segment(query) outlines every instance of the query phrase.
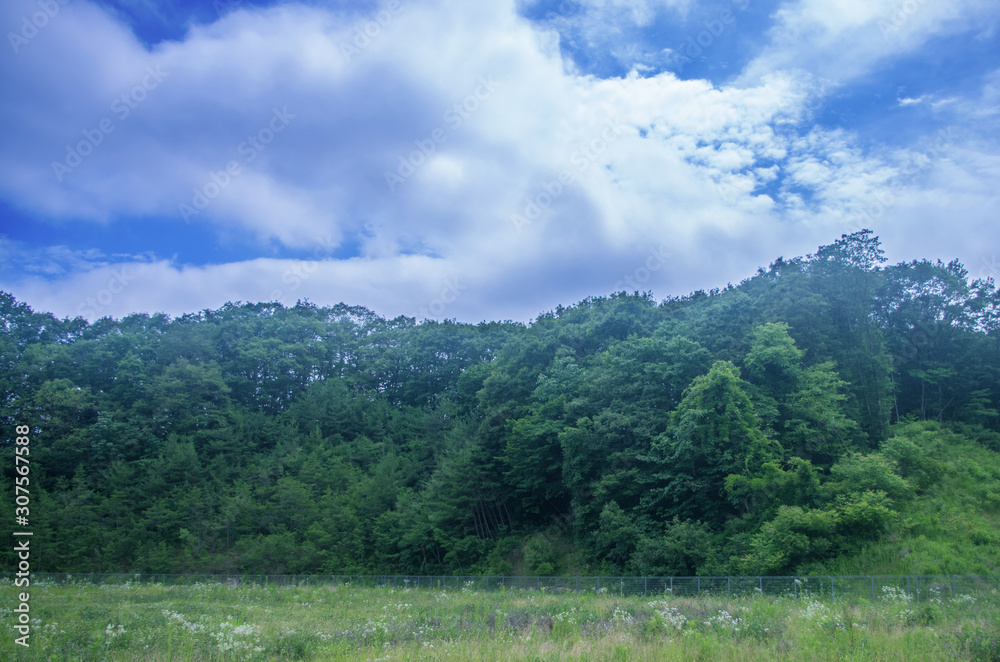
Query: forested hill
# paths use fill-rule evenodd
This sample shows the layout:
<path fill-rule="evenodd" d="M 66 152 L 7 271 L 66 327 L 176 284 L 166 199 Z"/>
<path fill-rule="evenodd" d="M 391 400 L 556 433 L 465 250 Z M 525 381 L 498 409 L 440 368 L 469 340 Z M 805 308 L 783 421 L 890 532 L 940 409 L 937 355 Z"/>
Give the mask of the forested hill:
<path fill-rule="evenodd" d="M 779 259 L 739 285 L 664 301 L 636 293 L 593 298 L 542 315 L 530 325 L 502 321 L 475 325 L 381 317 L 363 307 L 239 303 L 180 317 L 132 315 L 119 320 L 59 320 L 0 293 L 1 504 L 13 513 L 13 425 L 31 424 L 33 569 L 55 571 L 311 573 L 513 573 L 774 574 L 817 571 L 1000 572 L 1000 296 L 991 280 L 970 280 L 962 264 L 923 261 L 887 266 L 876 238 L 866 230 L 845 237 L 805 258 Z"/>

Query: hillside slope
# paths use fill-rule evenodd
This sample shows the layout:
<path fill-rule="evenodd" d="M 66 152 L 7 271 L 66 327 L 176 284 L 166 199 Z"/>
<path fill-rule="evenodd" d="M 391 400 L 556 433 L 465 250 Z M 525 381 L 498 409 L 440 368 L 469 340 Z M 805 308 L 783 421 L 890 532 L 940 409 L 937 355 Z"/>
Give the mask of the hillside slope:
<path fill-rule="evenodd" d="M 31 427 L 31 520 L 36 570 L 82 571 L 298 573 L 781 574 L 816 572 L 996 572 L 1000 378 L 1000 296 L 992 280 L 969 280 L 962 264 L 923 261 L 887 266 L 877 239 L 866 231 L 849 235 L 805 258 L 780 259 L 738 285 L 658 302 L 647 294 L 621 292 L 545 313 L 530 324 L 494 322 L 475 325 L 381 317 L 363 307 L 235 303 L 178 318 L 135 314 L 120 320 L 58 320 L 0 292 L 0 462 L 0 504 L 14 504 L 13 425 Z"/>

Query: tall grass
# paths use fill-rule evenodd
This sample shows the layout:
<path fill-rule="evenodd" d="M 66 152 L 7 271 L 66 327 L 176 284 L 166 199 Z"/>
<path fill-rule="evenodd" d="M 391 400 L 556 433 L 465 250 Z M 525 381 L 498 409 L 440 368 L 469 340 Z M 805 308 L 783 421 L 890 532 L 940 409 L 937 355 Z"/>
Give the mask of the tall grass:
<path fill-rule="evenodd" d="M 925 427 L 935 431 L 933 441 L 926 437 L 919 439 L 928 461 L 936 467 L 934 478 L 912 498 L 897 504 L 901 515 L 893 532 L 877 541 L 861 547 L 852 554 L 844 554 L 825 564 L 825 571 L 840 575 L 947 574 L 997 574 L 1000 570 L 1000 555 L 996 552 L 1000 544 L 1000 454 L 965 436 L 942 430 L 935 424 L 926 423 Z"/>
<path fill-rule="evenodd" d="M 716 597 L 623 597 L 595 592 L 578 593 L 371 588 L 342 585 L 298 587 L 241 586 L 207 583 L 186 586 L 126 585 L 44 585 L 32 587 L 31 608 L 34 627 L 29 650 L 15 644 L 11 627 L 0 628 L 0 658 L 15 660 L 227 661 L 234 660 L 760 660 L 1000 660 L 1000 597 L 995 590 L 978 596 L 938 597 L 915 603 L 902 591 L 888 587 L 874 604 L 822 601 L 806 593 L 798 599 L 758 596 L 730 600 Z M 2 619 L 13 625 L 14 613 L 9 607 L 0 610 Z M 16 591 L 9 581 L 3 587 L 8 596 Z"/>

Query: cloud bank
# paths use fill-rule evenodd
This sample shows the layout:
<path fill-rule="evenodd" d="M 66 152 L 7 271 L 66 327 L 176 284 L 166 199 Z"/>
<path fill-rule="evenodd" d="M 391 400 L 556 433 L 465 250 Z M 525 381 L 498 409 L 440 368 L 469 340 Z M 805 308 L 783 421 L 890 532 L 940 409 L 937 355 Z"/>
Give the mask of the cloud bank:
<path fill-rule="evenodd" d="M 997 177 L 996 70 L 983 70 L 972 89 L 944 103 L 943 92 L 892 96 L 885 105 L 914 128 L 906 145 L 888 145 L 857 129 L 818 121 L 826 104 L 853 85 L 938 40 L 971 33 L 988 40 L 989 8 L 984 2 L 922 3 L 883 36 L 893 3 L 786 2 L 775 10 L 759 51 L 730 82 L 720 83 L 637 66 L 626 76 L 604 77 L 581 71 L 563 49 L 570 23 L 531 20 L 515 2 L 392 1 L 362 13 L 298 3 L 235 9 L 209 24 L 192 25 L 183 39 L 146 46 L 115 16 L 87 0 L 65 3 L 28 39 L 18 29 L 41 5 L 14 1 L 0 10 L 0 22 L 16 35 L 0 66 L 9 95 L 0 108 L 7 134 L 0 148 L 0 197 L 23 218 L 52 230 L 53 238 L 45 248 L 8 238 L 0 243 L 5 260 L 0 286 L 39 309 L 91 318 L 140 311 L 179 314 L 238 300 L 364 304 L 387 316 L 528 320 L 543 310 L 619 289 L 651 290 L 660 297 L 736 282 L 779 255 L 801 255 L 863 226 L 875 229 L 893 258 L 958 257 L 972 268 L 991 253 Z M 59 242 L 60 229 L 83 225 L 105 234 L 167 222 L 180 237 L 212 235 L 260 247 L 258 257 L 230 262 L 164 254 L 152 243 L 117 255 Z M 580 4 L 577 21 L 601 18 L 612 40 L 630 25 L 682 18 L 695 10 L 690 2 L 590 2 Z"/>

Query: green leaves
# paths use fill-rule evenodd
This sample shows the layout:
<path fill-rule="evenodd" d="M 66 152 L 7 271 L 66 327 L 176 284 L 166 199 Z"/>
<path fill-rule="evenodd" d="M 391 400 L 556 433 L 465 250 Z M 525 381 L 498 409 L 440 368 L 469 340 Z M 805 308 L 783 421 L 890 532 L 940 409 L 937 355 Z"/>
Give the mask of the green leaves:
<path fill-rule="evenodd" d="M 834 363 L 829 361 L 805 367 L 802 362 L 805 353 L 798 349 L 789 333 L 789 325 L 782 323 L 768 323 L 755 328 L 750 334 L 751 346 L 744 360 L 754 386 L 751 390 L 758 411 L 782 446 L 793 454 L 829 466 L 833 459 L 860 443 L 861 433 L 857 422 L 847 417 L 845 404 L 848 398 L 845 392 L 847 385 L 836 372 Z"/>
<path fill-rule="evenodd" d="M 751 541 L 752 552 L 739 560 L 741 571 L 747 574 L 780 574 L 790 571 L 802 562 L 826 558 L 834 549 L 833 537 L 836 526 L 836 514 L 830 511 L 809 509 L 796 506 L 782 506 L 774 519 L 764 524 Z"/>
<path fill-rule="evenodd" d="M 739 559 L 740 572 L 748 574 L 786 574 L 805 564 L 826 560 L 837 554 L 853 551 L 860 545 L 880 537 L 898 517 L 898 513 L 890 508 L 891 503 L 883 492 L 869 491 L 839 496 L 832 507 L 821 509 L 796 506 L 782 506 L 775 517 L 764 524 L 751 540 L 751 553 Z"/>
<path fill-rule="evenodd" d="M 945 450 L 969 437 L 996 451 L 1000 437 L 1000 297 L 992 280 L 972 281 L 960 263 L 911 262 L 887 267 L 877 238 L 864 231 L 848 235 L 804 258 L 779 259 L 741 284 L 657 302 L 648 294 L 595 297 L 542 314 L 531 324 L 507 322 L 468 324 L 383 318 L 363 307 L 238 303 L 180 317 L 133 315 L 120 320 L 58 320 L 0 292 L 0 418 L 33 426 L 33 474 L 48 514 L 38 520 L 51 569 L 256 570 L 267 568 L 365 572 L 445 572 L 514 567 L 531 540 L 534 570 L 563 565 L 539 551 L 549 532 L 595 567 L 657 573 L 730 572 L 736 566 L 775 572 L 822 562 L 884 536 L 910 501 L 938 496 L 950 473 Z M 995 505 L 997 490 L 989 475 L 978 476 L 963 490 Z M 930 516 L 921 530 L 937 531 Z"/>
<path fill-rule="evenodd" d="M 750 376 L 757 381 L 767 381 L 776 390 L 781 382 L 796 380 L 800 377 L 801 368 L 799 364 L 803 356 L 804 352 L 796 347 L 794 341 L 789 334 L 789 325 L 783 322 L 765 324 L 755 328 L 750 335 L 751 348 L 743 360 Z"/>
<path fill-rule="evenodd" d="M 683 517 L 707 518 L 718 523 L 737 513 L 725 497 L 724 486 L 727 475 L 737 474 L 749 479 L 759 474 L 767 462 L 780 458 L 782 451 L 778 444 L 765 436 L 737 368 L 732 363 L 720 361 L 715 363 L 707 374 L 694 380 L 672 417 L 670 427 L 654 451 L 661 479 L 665 481 L 665 492 L 673 502 L 672 512 Z"/>
<path fill-rule="evenodd" d="M 559 434 L 566 426 L 562 416 L 563 398 L 544 403 L 528 416 L 513 422 L 503 457 L 505 463 L 509 468 L 505 475 L 508 482 L 516 491 L 526 512 L 536 514 L 545 513 L 549 515 L 560 513 L 565 506 L 566 495 L 562 480 L 563 460 Z"/>
<path fill-rule="evenodd" d="M 641 536 L 631 557 L 631 565 L 635 572 L 647 576 L 693 576 L 710 555 L 712 543 L 711 529 L 704 524 L 676 518 L 667 525 L 664 534 Z"/>
<path fill-rule="evenodd" d="M 830 477 L 823 489 L 830 498 L 856 491 L 880 491 L 891 499 L 904 500 L 914 495 L 913 486 L 904 478 L 896 473 L 896 464 L 882 453 L 863 455 L 855 453 L 841 458 L 831 469 Z"/>

